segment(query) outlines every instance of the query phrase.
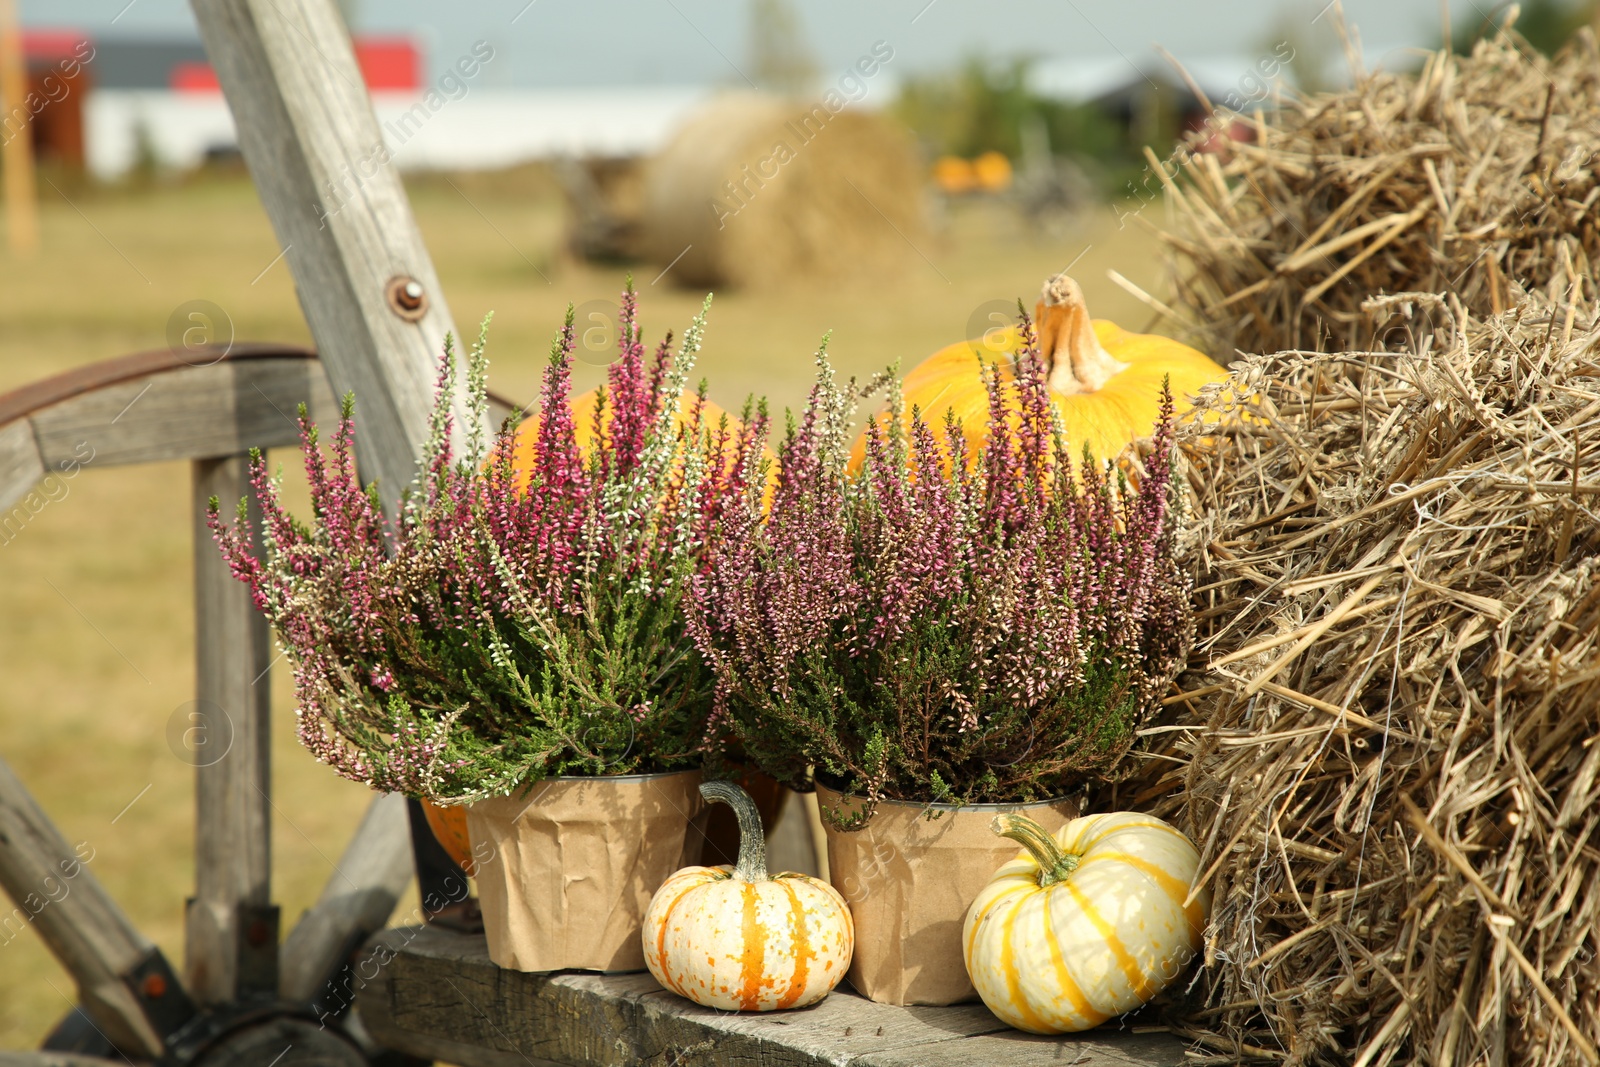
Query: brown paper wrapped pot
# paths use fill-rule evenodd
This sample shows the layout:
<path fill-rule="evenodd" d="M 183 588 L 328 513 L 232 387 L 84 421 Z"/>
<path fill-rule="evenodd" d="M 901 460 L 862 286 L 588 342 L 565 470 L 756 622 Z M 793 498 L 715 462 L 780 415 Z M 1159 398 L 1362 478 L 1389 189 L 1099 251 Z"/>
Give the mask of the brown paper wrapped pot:
<path fill-rule="evenodd" d="M 497 966 L 524 971 L 579 969 L 618 972 L 645 970 L 639 931 L 652 894 L 671 873 L 699 858 L 703 832 L 690 824 L 702 817 L 699 770 L 655 775 L 551 779 L 535 784 L 526 796 L 498 798 L 468 805 L 467 818 L 472 842 L 492 848 L 492 857 L 479 861 L 476 878 L 490 956 Z"/>
<path fill-rule="evenodd" d="M 847 976 L 856 991 L 876 1002 L 900 1005 L 948 1005 L 977 998 L 966 975 L 960 934 L 968 907 L 997 869 L 1021 851 L 1015 843 L 994 834 L 989 825 L 995 813 L 1022 810 L 1052 833 L 1078 814 L 1075 802 L 1062 800 L 1027 804 L 944 805 L 881 801 L 866 828 L 841 833 L 825 823 L 831 882 L 849 904 L 856 929 L 855 954 Z M 845 801 L 838 792 L 818 783 L 817 792 L 822 809 L 851 811 L 855 801 Z M 940 814 L 929 820 L 929 808 Z"/>

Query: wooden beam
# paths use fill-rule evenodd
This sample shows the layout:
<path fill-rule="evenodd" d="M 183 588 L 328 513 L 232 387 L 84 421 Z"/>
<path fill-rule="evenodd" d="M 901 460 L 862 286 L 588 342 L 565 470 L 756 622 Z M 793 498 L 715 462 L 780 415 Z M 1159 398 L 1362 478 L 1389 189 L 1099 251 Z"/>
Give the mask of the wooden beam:
<path fill-rule="evenodd" d="M 355 971 L 354 991 L 363 1024 L 380 1044 L 400 1052 L 470 1067 L 542 1067 L 546 1062 L 577 1067 L 617 1067 L 639 1064 L 704 1067 L 734 1063 L 781 1067 L 1048 1067 L 1170 1067 L 1187 1062 L 1184 1045 L 1167 1033 L 1135 1033 L 1115 1026 L 1076 1035 L 1037 1037 L 1010 1030 L 979 1003 L 937 1009 L 880 1005 L 839 990 L 814 1007 L 798 1011 L 744 1014 L 705 1009 L 663 990 L 649 975 L 535 974 L 501 970 L 490 962 L 484 939 L 428 927 L 388 929 L 371 941 Z"/>
<path fill-rule="evenodd" d="M 280 993 L 283 998 L 296 1003 L 333 1001 L 338 1007 L 341 993 L 328 987 L 365 939 L 385 925 L 396 901 L 409 884 L 413 871 L 405 798 L 398 794 L 376 796 L 318 899 L 295 926 L 281 951 Z"/>
<path fill-rule="evenodd" d="M 250 447 L 273 448 L 297 444 L 296 408 L 306 402 L 312 420 L 330 431 L 338 416 L 340 406 L 314 353 L 287 346 L 238 344 L 214 363 L 190 365 L 161 352 L 142 353 L 80 367 L 0 396 L 0 508 L 26 493 L 46 472 L 64 463 L 103 467 L 136 463 L 198 459 L 247 451 Z M 490 419 L 497 426 L 516 407 L 507 398 L 490 395 Z"/>
<path fill-rule="evenodd" d="M 253 447 L 269 448 L 295 445 L 298 441 L 297 406 L 305 402 L 313 419 L 331 427 L 338 415 L 338 405 L 316 360 L 286 359 L 256 359 L 175 370 L 117 383 L 70 398 L 34 414 L 32 420 L 42 459 L 47 468 L 74 457 L 92 468 L 237 454 Z M 229 512 L 236 501 L 224 500 Z"/>
<path fill-rule="evenodd" d="M 111 1041 L 129 1053 L 155 1057 L 163 1053 L 163 1043 L 148 1021 L 143 1008 L 123 980 L 149 958 L 154 946 L 136 929 L 106 893 L 91 869 L 95 849 L 92 840 L 71 847 L 5 762 L 0 759 L 0 883 L 16 905 L 7 915 L 0 915 L 0 929 L 8 939 L 30 925 L 77 984 L 80 1006 Z"/>
<path fill-rule="evenodd" d="M 196 891 L 186 913 L 186 984 L 198 1002 L 220 1004 L 235 1001 L 241 992 L 275 993 L 278 985 L 276 911 L 270 907 L 270 635 L 265 618 L 253 607 L 247 586 L 235 579 L 214 543 L 206 522 L 208 503 L 213 496 L 228 507 L 243 496 L 252 501 L 248 529 L 258 532 L 263 516 L 249 485 L 248 456 L 238 455 L 193 462 L 193 517 L 196 656 L 196 696 L 188 735 L 200 742 L 183 748 L 196 767 Z"/>
<path fill-rule="evenodd" d="M 297 295 L 336 395 L 355 392 L 361 433 L 358 455 L 366 478 L 377 478 L 387 508 L 411 480 L 426 432 L 436 371 L 444 339 L 454 328 L 442 290 L 382 136 L 347 34 L 333 0 L 191 0 L 201 34 L 238 128 L 240 146 L 296 284 Z M 388 288 L 396 278 L 412 279 L 420 288 L 421 307 L 412 313 L 397 305 Z M 466 411 L 457 394 L 457 425 L 466 426 Z"/>

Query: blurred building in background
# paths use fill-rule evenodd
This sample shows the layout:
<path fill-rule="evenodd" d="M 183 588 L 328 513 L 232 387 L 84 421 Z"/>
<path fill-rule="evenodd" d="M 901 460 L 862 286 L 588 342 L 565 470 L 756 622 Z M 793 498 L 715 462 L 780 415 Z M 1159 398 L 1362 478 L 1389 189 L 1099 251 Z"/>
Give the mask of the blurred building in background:
<path fill-rule="evenodd" d="M 356 35 L 356 55 L 395 162 L 406 168 L 468 170 L 498 168 L 533 160 L 567 156 L 637 156 L 657 150 L 688 113 L 711 93 L 706 86 L 548 89 L 510 89 L 486 86 L 483 71 L 496 60 L 488 44 L 460 58 L 432 83 L 424 79 L 428 66 L 417 42 L 409 37 Z M 233 120 L 198 38 L 96 37 L 69 29 L 32 29 L 24 37 L 32 88 L 49 101 L 31 123 L 41 162 L 85 167 L 95 178 L 112 181 L 140 167 L 187 169 L 238 154 Z"/>

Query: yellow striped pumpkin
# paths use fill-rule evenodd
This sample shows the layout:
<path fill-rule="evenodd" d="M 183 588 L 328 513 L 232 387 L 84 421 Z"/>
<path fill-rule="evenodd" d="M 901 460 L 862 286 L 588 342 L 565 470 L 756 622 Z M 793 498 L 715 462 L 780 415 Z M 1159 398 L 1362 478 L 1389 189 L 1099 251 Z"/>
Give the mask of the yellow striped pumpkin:
<path fill-rule="evenodd" d="M 962 935 L 969 976 L 986 1005 L 1002 1020 L 1022 1030 L 1042 1034 L 1082 1031 L 1141 1005 L 1175 980 L 1199 948 L 1212 903 L 1209 889 L 1184 904 L 1198 870 L 1199 854 L 1187 837 L 1164 821 L 1140 813 L 1123 812 L 1075 818 L 1053 835 L 1023 814 L 1001 814 L 992 823 L 996 833 L 1020 842 L 1024 851 L 1000 869 L 970 907 Z"/>
<path fill-rule="evenodd" d="M 764 1011 L 803 1007 L 824 998 L 847 973 L 854 947 L 853 922 L 844 900 L 830 885 L 809 876 L 788 872 L 768 878 L 762 824 L 755 804 L 744 790 L 729 782 L 707 782 L 700 789 L 707 800 L 732 805 L 741 831 L 738 865 L 684 868 L 668 878 L 651 900 L 643 925 L 643 947 L 648 970 L 664 987 L 701 1005 L 726 1010 Z"/>

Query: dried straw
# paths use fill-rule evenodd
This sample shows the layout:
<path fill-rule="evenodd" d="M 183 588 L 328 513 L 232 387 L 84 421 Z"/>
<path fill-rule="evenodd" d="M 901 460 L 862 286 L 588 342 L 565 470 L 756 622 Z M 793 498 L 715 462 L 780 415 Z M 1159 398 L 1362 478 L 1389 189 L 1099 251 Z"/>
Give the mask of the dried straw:
<path fill-rule="evenodd" d="M 1207 399 L 1224 423 L 1192 429 L 1187 451 L 1199 623 L 1196 665 L 1149 734 L 1143 772 L 1094 802 L 1153 811 L 1179 822 L 1199 844 L 1216 901 L 1201 974 L 1173 1029 L 1223 1058 L 1322 1064 L 1594 1064 L 1600 1036 L 1600 463 L 1600 308 L 1589 299 L 1559 302 L 1537 295 L 1495 318 L 1477 319 L 1457 300 L 1408 293 L 1368 305 L 1375 318 L 1431 316 L 1439 328 L 1411 352 L 1287 353 L 1248 359 L 1234 381 Z"/>
<path fill-rule="evenodd" d="M 1552 61 L 1506 30 L 1478 43 L 1469 58 L 1441 51 L 1428 56 L 1419 74 L 1360 74 L 1352 89 L 1297 100 L 1256 119 L 1257 143 L 1232 145 L 1226 158 L 1195 154 L 1179 179 L 1165 181 L 1175 221 L 1171 232 L 1159 231 L 1174 260 L 1180 327 L 1212 353 L 1266 353 L 1305 347 L 1326 350 L 1376 347 L 1395 323 L 1367 320 L 1360 308 L 1369 295 L 1414 290 L 1456 293 L 1472 315 L 1498 314 L 1526 291 L 1588 274 L 1600 251 L 1600 187 L 1593 167 L 1600 147 L 1600 52 L 1587 28 Z"/>

